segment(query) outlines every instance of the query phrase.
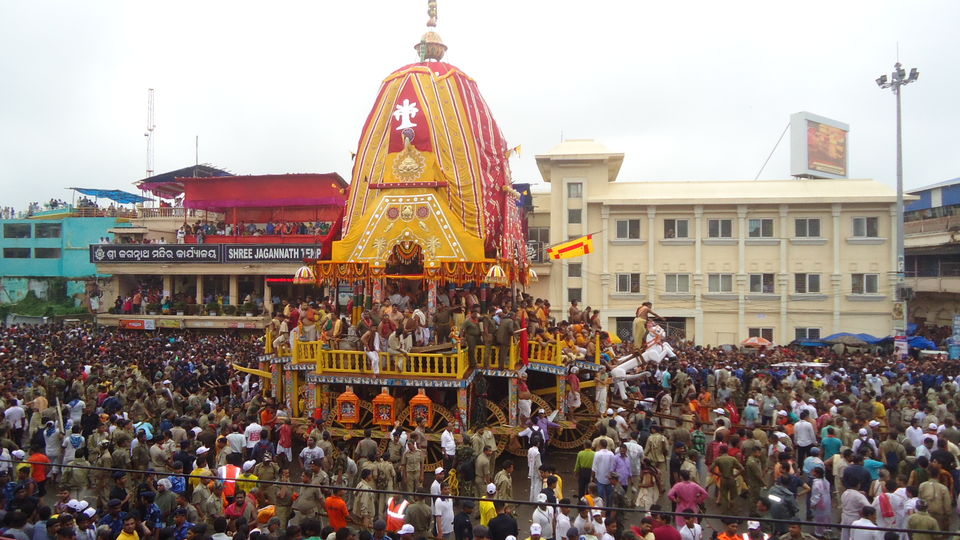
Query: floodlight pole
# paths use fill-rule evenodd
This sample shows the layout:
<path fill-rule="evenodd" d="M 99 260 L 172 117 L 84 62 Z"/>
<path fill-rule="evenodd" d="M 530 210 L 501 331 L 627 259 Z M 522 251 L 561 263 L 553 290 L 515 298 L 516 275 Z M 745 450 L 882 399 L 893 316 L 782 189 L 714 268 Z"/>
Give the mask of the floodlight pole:
<path fill-rule="evenodd" d="M 911 70 L 908 77 L 899 62 L 896 62 L 889 82 L 884 75 L 876 81 L 881 89 L 891 89 L 895 95 L 896 101 L 896 188 L 897 192 L 896 207 L 897 231 L 896 247 L 897 251 L 897 300 L 904 302 L 901 321 L 894 321 L 894 335 L 906 335 L 908 322 L 907 297 L 903 294 L 905 278 L 904 219 L 903 167 L 902 158 L 902 131 L 901 108 L 901 87 L 917 80 L 919 73 L 915 68 Z M 896 330 L 901 330 L 903 334 L 898 334 Z M 896 328 L 899 323 L 900 328 Z"/>

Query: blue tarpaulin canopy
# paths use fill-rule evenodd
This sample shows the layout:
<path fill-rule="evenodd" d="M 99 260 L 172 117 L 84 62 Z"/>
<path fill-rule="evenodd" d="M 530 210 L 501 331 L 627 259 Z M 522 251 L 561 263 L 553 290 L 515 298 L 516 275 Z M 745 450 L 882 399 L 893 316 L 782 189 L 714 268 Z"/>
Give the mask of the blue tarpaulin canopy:
<path fill-rule="evenodd" d="M 908 338 L 908 343 L 909 347 L 913 348 L 917 348 L 925 350 L 934 350 L 939 349 L 934 342 L 924 337 L 920 336 L 912 336 Z"/>
<path fill-rule="evenodd" d="M 111 190 L 92 188 L 84 188 L 72 187 L 71 189 L 82 194 L 99 198 L 105 198 L 121 204 L 130 204 L 142 202 L 151 201 L 152 199 L 132 193 L 119 190 Z"/>
<path fill-rule="evenodd" d="M 822 341 L 829 342 L 839 342 L 844 340 L 841 338 L 851 337 L 862 341 L 867 344 L 877 344 L 885 338 L 878 338 L 869 334 L 863 333 L 856 333 L 841 332 L 822 338 Z"/>

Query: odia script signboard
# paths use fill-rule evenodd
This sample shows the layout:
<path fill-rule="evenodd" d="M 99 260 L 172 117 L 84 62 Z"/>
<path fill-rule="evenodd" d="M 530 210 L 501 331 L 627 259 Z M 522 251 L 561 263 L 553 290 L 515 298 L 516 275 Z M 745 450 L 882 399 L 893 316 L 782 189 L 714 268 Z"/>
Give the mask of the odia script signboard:
<path fill-rule="evenodd" d="M 90 262 L 95 263 L 168 263 L 188 262 L 201 263 L 300 263 L 306 258 L 320 258 L 321 246 L 312 244 L 207 244 L 187 245 L 177 244 L 155 245 L 117 244 L 96 244 L 90 246 Z"/>
<path fill-rule="evenodd" d="M 220 245 L 188 245 L 174 244 L 170 245 L 112 244 L 90 245 L 90 262 L 95 263 L 142 263 L 175 262 L 194 262 L 213 263 L 220 262 Z"/>

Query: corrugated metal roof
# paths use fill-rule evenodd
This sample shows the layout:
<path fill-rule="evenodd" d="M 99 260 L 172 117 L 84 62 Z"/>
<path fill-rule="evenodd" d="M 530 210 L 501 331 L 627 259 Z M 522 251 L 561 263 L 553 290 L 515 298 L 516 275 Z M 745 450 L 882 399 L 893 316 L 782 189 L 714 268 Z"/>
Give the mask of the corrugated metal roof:
<path fill-rule="evenodd" d="M 960 177 L 959 177 L 920 187 L 907 190 L 906 193 L 911 193 L 911 194 L 943 187 L 947 187 L 955 185 L 960 184 Z"/>

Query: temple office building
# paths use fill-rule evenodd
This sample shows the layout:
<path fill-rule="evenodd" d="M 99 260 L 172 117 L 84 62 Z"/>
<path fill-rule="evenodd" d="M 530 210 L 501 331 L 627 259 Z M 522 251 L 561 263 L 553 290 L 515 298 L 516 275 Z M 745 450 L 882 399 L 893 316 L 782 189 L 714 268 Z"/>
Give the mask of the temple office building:
<path fill-rule="evenodd" d="M 544 184 L 534 191 L 534 211 L 529 220 L 529 247 L 540 279 L 527 292 L 550 300 L 554 311 L 565 313 L 572 299 L 599 311 L 604 324 L 628 340 L 636 308 L 644 301 L 653 301 L 655 311 L 666 318 L 669 332 L 703 345 L 733 344 L 757 335 L 778 344 L 845 331 L 883 336 L 891 334 L 896 284 L 896 193 L 891 187 L 870 179 L 796 179 L 769 181 L 629 181 L 617 180 L 624 154 L 611 152 L 593 140 L 567 140 L 536 159 Z M 594 252 L 579 258 L 547 260 L 544 247 L 593 232 Z"/>

